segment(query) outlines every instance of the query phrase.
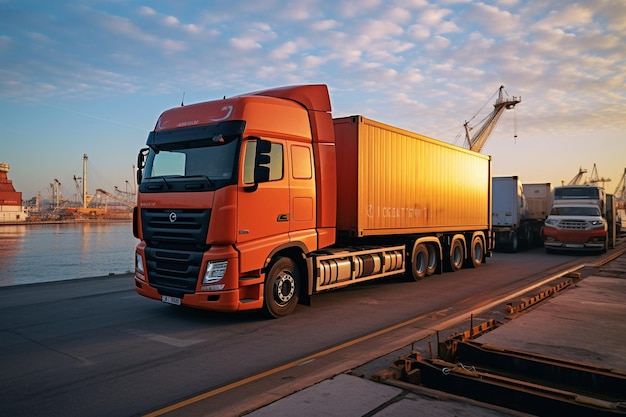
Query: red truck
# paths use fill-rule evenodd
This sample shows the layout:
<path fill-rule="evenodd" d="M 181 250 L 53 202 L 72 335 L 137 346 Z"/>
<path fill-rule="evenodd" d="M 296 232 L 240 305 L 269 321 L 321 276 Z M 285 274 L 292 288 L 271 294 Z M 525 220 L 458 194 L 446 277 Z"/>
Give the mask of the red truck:
<path fill-rule="evenodd" d="M 138 157 L 138 194 L 132 231 L 139 240 L 135 257 L 135 284 L 138 294 L 168 303 L 218 311 L 261 309 L 272 318 L 291 314 L 298 303 L 308 303 L 312 294 L 364 281 L 401 274 L 416 280 L 446 270 L 457 271 L 465 265 L 477 268 L 491 252 L 491 157 L 358 116 L 333 119 L 327 85 L 304 85 L 278 88 L 169 109 L 161 114 Z"/>

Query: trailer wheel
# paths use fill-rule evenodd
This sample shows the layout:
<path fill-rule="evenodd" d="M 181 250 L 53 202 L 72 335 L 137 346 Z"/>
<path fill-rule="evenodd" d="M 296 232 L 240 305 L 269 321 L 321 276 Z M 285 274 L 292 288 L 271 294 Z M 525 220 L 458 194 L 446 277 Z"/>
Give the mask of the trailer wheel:
<path fill-rule="evenodd" d="M 433 275 L 436 271 L 438 265 L 438 261 L 439 255 L 436 246 L 433 244 L 426 244 L 428 252 L 428 261 L 426 267 L 426 275 L 428 276 Z"/>
<path fill-rule="evenodd" d="M 510 233 L 509 240 L 509 246 L 508 248 L 510 253 L 516 253 L 518 250 L 519 244 L 518 237 L 517 233 L 514 231 Z"/>
<path fill-rule="evenodd" d="M 471 266 L 475 268 L 479 267 L 482 263 L 484 259 L 485 253 L 483 239 L 479 236 L 474 236 L 471 243 L 470 250 L 470 256 Z"/>
<path fill-rule="evenodd" d="M 411 270 L 412 278 L 417 281 L 425 277 L 427 272 L 427 267 L 429 259 L 429 251 L 426 245 L 422 243 L 419 243 L 414 246 L 411 256 Z"/>
<path fill-rule="evenodd" d="M 272 265 L 267 275 L 264 288 L 264 303 L 263 312 L 271 318 L 279 318 L 291 314 L 295 309 L 297 305 L 299 297 L 300 283 L 299 272 L 294 262 L 290 258 L 281 257 Z"/>
<path fill-rule="evenodd" d="M 462 242 L 459 238 L 452 241 L 449 253 L 448 266 L 451 271 L 457 271 L 461 269 L 463 265 L 464 259 L 464 250 Z"/>

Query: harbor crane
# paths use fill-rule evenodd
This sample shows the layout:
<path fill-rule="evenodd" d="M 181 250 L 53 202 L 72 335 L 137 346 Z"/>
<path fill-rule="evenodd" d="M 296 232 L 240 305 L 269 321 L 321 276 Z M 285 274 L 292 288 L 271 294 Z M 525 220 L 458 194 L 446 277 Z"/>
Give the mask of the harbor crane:
<path fill-rule="evenodd" d="M 599 177 L 597 169 L 595 162 L 593 166 L 592 172 L 589 179 L 588 178 L 588 183 L 593 184 L 599 183 L 601 182 L 602 183 L 602 187 L 604 188 L 606 182 L 610 182 L 612 180 L 609 178 Z"/>
<path fill-rule="evenodd" d="M 481 152 L 482 149 L 491 133 L 495 128 L 500 118 L 505 110 L 512 109 L 519 103 L 521 102 L 521 97 L 515 97 L 509 98 L 502 84 L 497 92 L 498 96 L 494 105 L 493 111 L 480 122 L 480 126 L 477 128 L 476 133 L 472 136 L 471 132 L 475 128 L 470 126 L 470 121 L 466 121 L 464 125 L 466 136 L 466 142 L 469 149 L 476 152 Z M 517 137 L 516 132 L 514 137 Z"/>
<path fill-rule="evenodd" d="M 97 188 L 96 192 L 104 195 L 112 199 L 117 202 L 122 204 L 130 208 L 134 208 L 135 204 L 134 201 L 130 201 L 126 199 L 122 198 L 119 197 L 103 189 Z"/>
<path fill-rule="evenodd" d="M 583 183 L 582 179 L 584 174 L 588 172 L 586 168 L 579 167 L 579 170 L 577 174 L 566 184 L 563 180 L 561 181 L 562 185 L 578 185 Z"/>

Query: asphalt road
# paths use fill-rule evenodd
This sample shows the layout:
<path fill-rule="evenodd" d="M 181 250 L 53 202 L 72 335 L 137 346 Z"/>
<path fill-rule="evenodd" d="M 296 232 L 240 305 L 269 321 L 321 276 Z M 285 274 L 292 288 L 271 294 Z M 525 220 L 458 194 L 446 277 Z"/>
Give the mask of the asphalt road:
<path fill-rule="evenodd" d="M 432 276 L 418 282 L 407 282 L 398 278 L 361 285 L 314 296 L 311 307 L 299 305 L 294 315 L 278 320 L 268 320 L 255 313 L 223 314 L 171 306 L 140 297 L 134 292 L 132 276 L 124 275 L 52 283 L 0 288 L 0 416 L 130 416 L 143 414 L 276 367 L 422 314 L 445 311 L 456 305 L 475 305 L 508 293 L 570 264 L 579 264 L 586 260 L 574 255 L 546 255 L 542 248 L 515 254 L 497 253 L 479 268 Z"/>

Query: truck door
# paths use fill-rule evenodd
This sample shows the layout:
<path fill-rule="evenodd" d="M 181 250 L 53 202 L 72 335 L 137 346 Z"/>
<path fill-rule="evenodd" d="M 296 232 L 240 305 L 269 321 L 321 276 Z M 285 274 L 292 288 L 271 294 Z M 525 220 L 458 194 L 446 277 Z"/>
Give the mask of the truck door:
<path fill-rule="evenodd" d="M 237 247 L 240 253 L 240 271 L 245 272 L 261 268 L 268 254 L 278 246 L 289 241 L 290 214 L 289 193 L 289 180 L 287 168 L 285 161 L 287 149 L 285 141 L 268 138 L 263 138 L 272 141 L 270 156 L 270 177 L 268 182 L 260 183 L 254 192 L 248 189 L 253 183 L 254 159 L 256 147 L 256 140 L 250 140 L 244 143 L 242 164 L 243 168 L 241 181 L 239 186 L 237 214 Z"/>
<path fill-rule="evenodd" d="M 290 225 L 290 234 L 292 240 L 306 240 L 309 247 L 317 247 L 316 228 L 315 179 L 314 175 L 312 149 L 311 144 L 299 143 L 291 143 L 289 146 L 289 167 L 290 165 L 289 181 L 291 206 Z"/>

